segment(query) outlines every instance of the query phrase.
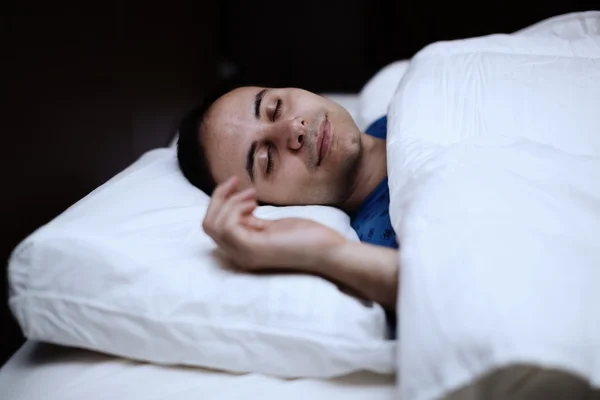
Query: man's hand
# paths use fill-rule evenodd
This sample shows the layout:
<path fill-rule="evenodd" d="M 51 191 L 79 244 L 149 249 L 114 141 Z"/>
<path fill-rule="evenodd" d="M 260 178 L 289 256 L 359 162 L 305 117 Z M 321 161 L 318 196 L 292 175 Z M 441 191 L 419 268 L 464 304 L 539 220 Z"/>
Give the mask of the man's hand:
<path fill-rule="evenodd" d="M 275 220 L 262 220 L 252 214 L 258 205 L 255 192 L 252 188 L 237 193 L 237 178 L 232 178 L 215 188 L 203 224 L 203 229 L 218 245 L 221 249 L 236 265 L 245 270 L 280 269 L 291 269 L 314 273 L 323 273 L 317 268 L 321 265 L 319 261 L 325 258 L 327 253 L 344 244 L 348 240 L 333 229 L 308 219 L 290 218 Z"/>
<path fill-rule="evenodd" d="M 363 298 L 377 302 L 389 310 L 395 310 L 399 275 L 398 254 L 396 250 L 348 240 L 333 229 L 308 219 L 290 218 L 275 220 L 263 220 L 254 216 L 253 211 L 257 208 L 256 192 L 252 189 L 236 192 L 237 180 L 233 178 L 217 187 L 212 196 L 203 224 L 203 229 L 219 246 L 226 256 L 243 269 L 250 271 L 270 269 L 286 269 L 319 275 L 336 283 L 346 286 Z"/>

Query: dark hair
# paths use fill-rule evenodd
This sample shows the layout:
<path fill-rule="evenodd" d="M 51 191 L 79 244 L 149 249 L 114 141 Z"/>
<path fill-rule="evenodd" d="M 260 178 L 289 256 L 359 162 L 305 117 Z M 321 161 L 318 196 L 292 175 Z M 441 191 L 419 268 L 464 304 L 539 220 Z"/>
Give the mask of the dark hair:
<path fill-rule="evenodd" d="M 234 82 L 227 82 L 220 85 L 212 92 L 204 98 L 202 102 L 194 107 L 185 115 L 180 124 L 178 132 L 177 155 L 179 167 L 186 179 L 193 185 L 208 195 L 211 195 L 216 186 L 216 182 L 210 169 L 203 144 L 200 137 L 202 125 L 207 113 L 216 100 L 225 94 L 240 86 Z"/>

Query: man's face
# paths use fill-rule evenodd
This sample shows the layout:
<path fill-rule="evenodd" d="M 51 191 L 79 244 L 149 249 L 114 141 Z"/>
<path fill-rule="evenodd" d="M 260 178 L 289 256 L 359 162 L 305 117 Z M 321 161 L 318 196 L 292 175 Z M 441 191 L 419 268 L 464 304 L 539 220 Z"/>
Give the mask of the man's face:
<path fill-rule="evenodd" d="M 238 177 L 241 189 L 254 186 L 260 201 L 278 205 L 337 205 L 347 197 L 361 149 L 361 133 L 349 113 L 336 103 L 307 91 L 293 88 L 277 89 L 268 89 L 257 87 L 243 87 L 228 93 L 215 102 L 206 116 L 201 135 L 210 168 L 217 183 L 221 183 L 233 175 Z"/>

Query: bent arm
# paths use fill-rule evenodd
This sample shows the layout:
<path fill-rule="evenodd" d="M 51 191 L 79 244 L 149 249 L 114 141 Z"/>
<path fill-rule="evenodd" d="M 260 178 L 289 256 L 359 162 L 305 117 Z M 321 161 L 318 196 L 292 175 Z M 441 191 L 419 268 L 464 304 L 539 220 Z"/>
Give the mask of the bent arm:
<path fill-rule="evenodd" d="M 317 273 L 328 279 L 332 280 L 347 286 L 363 298 L 376 302 L 386 309 L 392 311 L 396 310 L 396 305 L 399 277 L 399 266 L 398 251 L 390 248 L 359 242 L 347 241 L 346 243 L 321 255 L 316 265 Z"/>

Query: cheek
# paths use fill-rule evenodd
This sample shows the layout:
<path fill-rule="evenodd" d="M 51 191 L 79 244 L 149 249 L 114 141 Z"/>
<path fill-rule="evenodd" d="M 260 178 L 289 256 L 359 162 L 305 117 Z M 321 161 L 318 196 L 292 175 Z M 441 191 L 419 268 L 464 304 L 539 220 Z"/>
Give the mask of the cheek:
<path fill-rule="evenodd" d="M 349 115 L 343 115 L 337 114 L 335 120 L 333 120 L 334 126 L 334 134 L 335 138 L 334 141 L 337 142 L 338 146 L 342 148 L 351 144 L 360 136 L 360 131 L 358 127 Z"/>
<path fill-rule="evenodd" d="M 235 174 L 232 168 L 226 163 L 216 163 L 211 166 L 212 173 L 217 183 L 218 184 L 222 183 L 230 177 Z"/>
<path fill-rule="evenodd" d="M 291 159 L 281 166 L 276 181 L 281 185 L 285 187 L 294 187 L 300 185 L 310 183 L 312 174 L 307 170 L 306 165 L 301 162 L 297 159 Z"/>
<path fill-rule="evenodd" d="M 233 176 L 237 177 L 239 182 L 238 186 L 238 190 L 243 190 L 250 187 L 251 183 L 247 173 L 243 167 L 236 166 L 234 163 L 228 162 L 224 162 L 222 160 L 233 159 L 230 155 L 228 159 L 225 155 L 218 163 L 211 165 L 212 172 L 217 184 L 221 184 Z"/>
<path fill-rule="evenodd" d="M 347 158 L 352 156 L 360 147 L 359 139 L 360 137 L 360 133 L 352 129 L 352 126 L 344 125 L 340 125 L 338 130 L 336 132 L 333 142 L 333 153 L 335 156 L 336 162 L 343 162 Z"/>

